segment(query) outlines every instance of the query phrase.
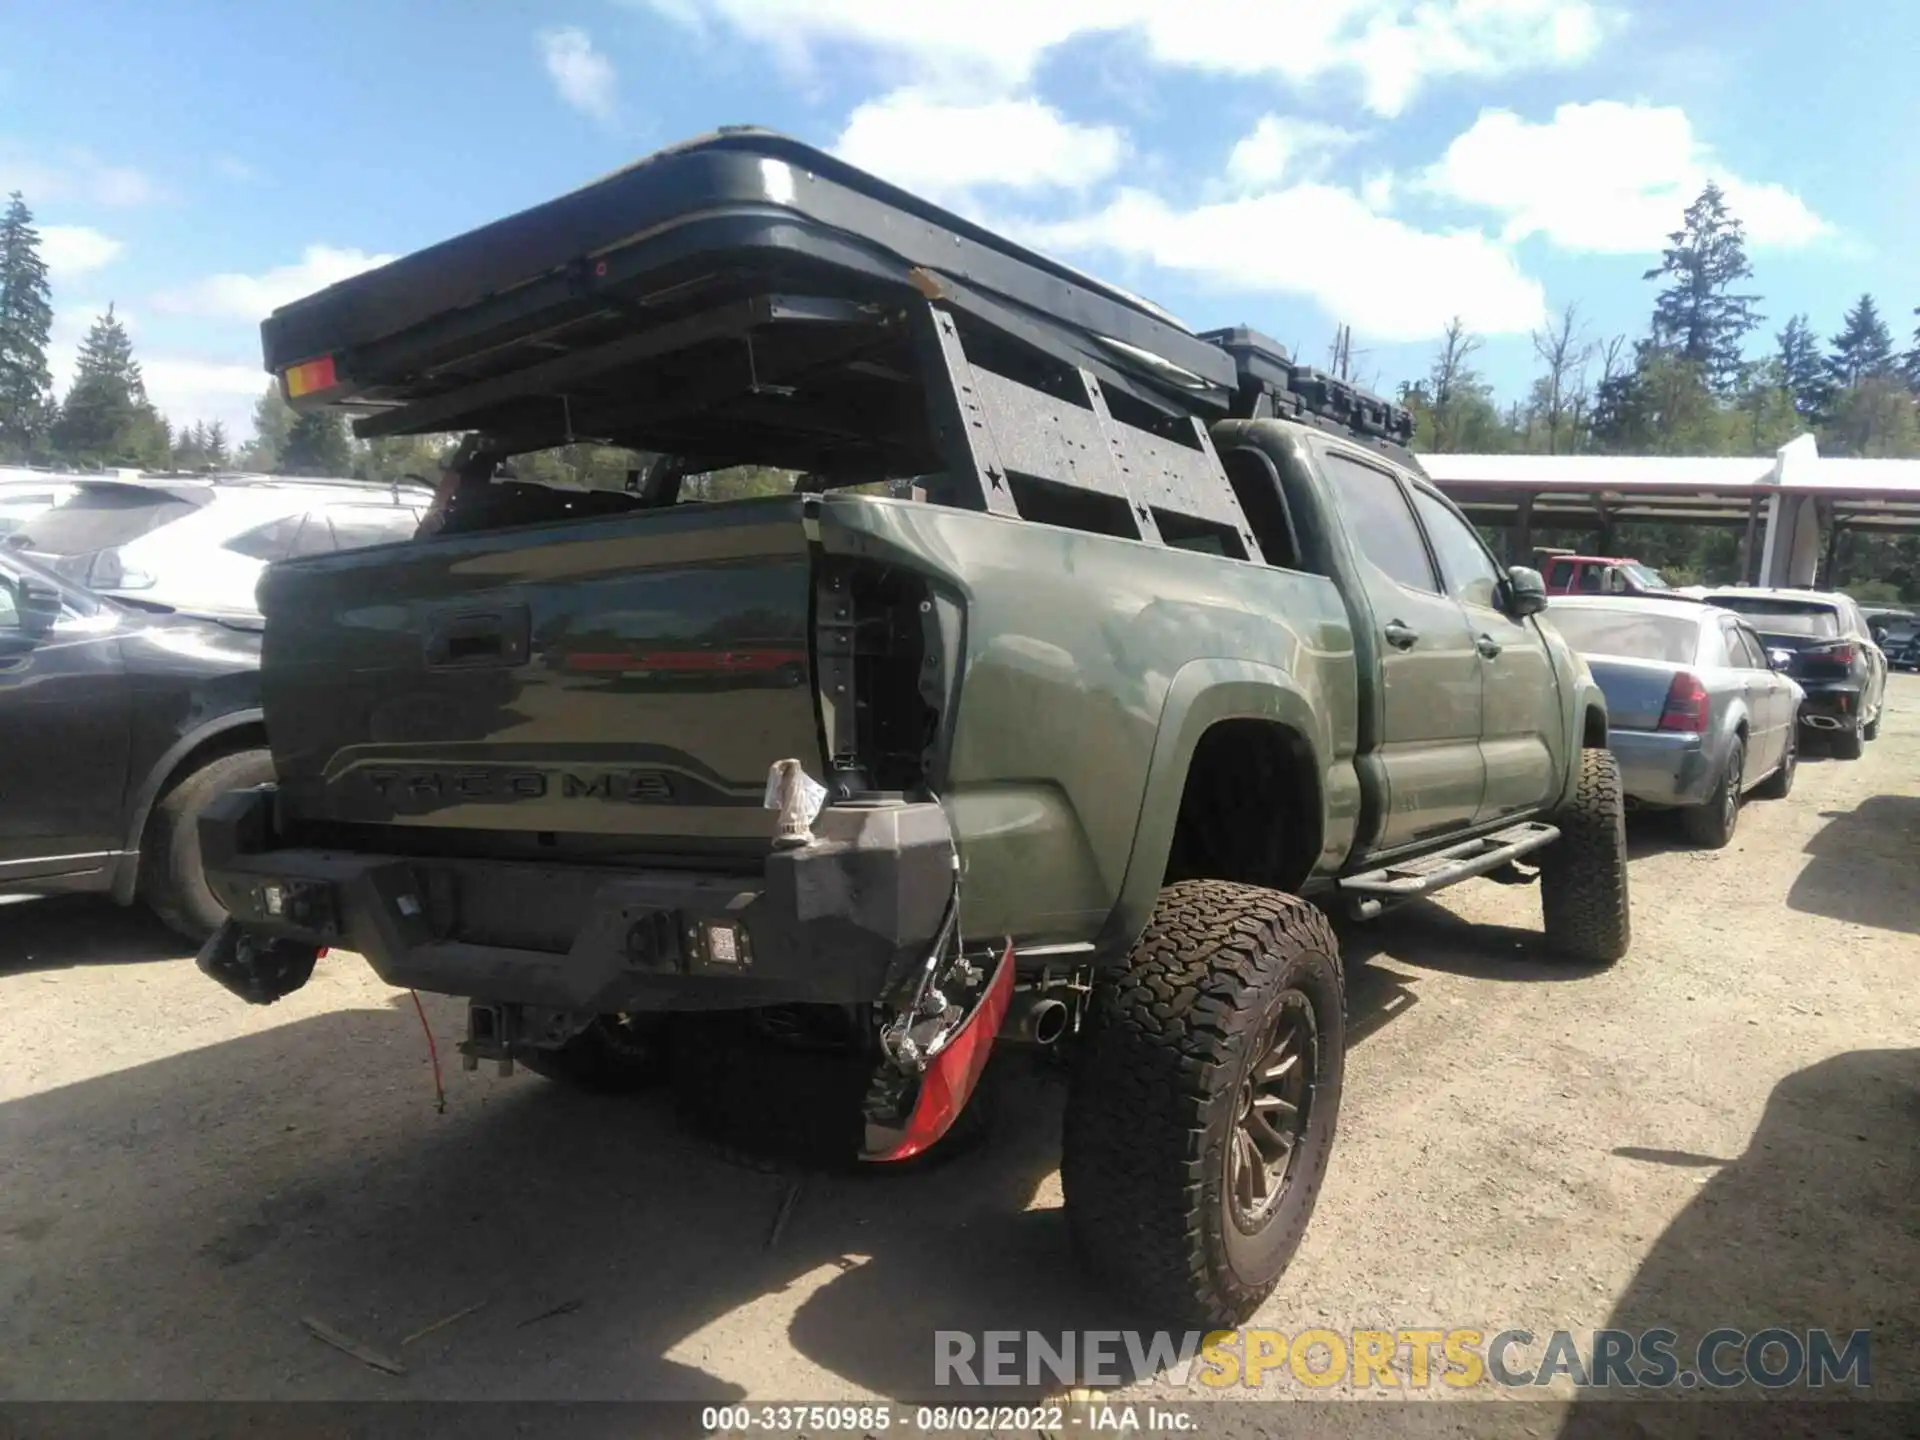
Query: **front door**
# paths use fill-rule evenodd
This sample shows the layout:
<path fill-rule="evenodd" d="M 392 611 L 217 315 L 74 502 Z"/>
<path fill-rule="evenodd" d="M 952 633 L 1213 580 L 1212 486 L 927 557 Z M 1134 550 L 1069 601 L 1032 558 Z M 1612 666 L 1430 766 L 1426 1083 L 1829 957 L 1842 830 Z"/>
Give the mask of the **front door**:
<path fill-rule="evenodd" d="M 1562 752 L 1570 743 L 1566 728 L 1567 698 L 1561 695 L 1548 647 L 1532 618 L 1511 617 L 1497 604 L 1503 572 L 1469 524 L 1437 495 L 1415 485 L 1414 502 L 1450 595 L 1461 605 L 1481 667 L 1483 692 L 1480 747 L 1485 771 L 1485 787 L 1475 823 L 1488 824 L 1504 816 L 1539 811 L 1558 797 L 1557 777 L 1564 773 Z"/>
<path fill-rule="evenodd" d="M 1743 673 L 1743 687 L 1747 700 L 1749 739 L 1743 784 L 1751 785 L 1776 768 L 1782 757 L 1791 717 L 1791 698 L 1782 677 L 1768 665 L 1764 646 L 1742 624 L 1729 618 L 1721 621 L 1723 641 L 1731 667 Z"/>
<path fill-rule="evenodd" d="M 1374 621 L 1383 692 L 1381 755 L 1388 787 L 1382 832 L 1375 849 L 1391 849 L 1471 825 L 1481 806 L 1484 774 L 1479 745 L 1482 697 L 1481 662 L 1461 607 L 1442 588 L 1400 480 L 1388 469 L 1329 446 L 1320 457 L 1357 545 L 1363 582 Z"/>
<path fill-rule="evenodd" d="M 0 885 L 39 876 L 73 874 L 101 868 L 123 847 L 122 825 L 131 713 L 119 647 L 118 612 L 104 608 L 91 615 L 68 609 L 49 628 L 36 625 L 20 601 L 20 572 L 0 568 Z"/>

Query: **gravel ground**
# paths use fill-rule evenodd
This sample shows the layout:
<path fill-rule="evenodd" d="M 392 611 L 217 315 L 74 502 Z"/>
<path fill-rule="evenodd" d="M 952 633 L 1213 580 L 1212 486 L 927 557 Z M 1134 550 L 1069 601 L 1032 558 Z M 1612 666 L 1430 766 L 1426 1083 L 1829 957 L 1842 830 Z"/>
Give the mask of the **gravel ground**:
<path fill-rule="evenodd" d="M 1003 1074 L 995 1142 L 918 1174 L 796 1176 L 724 1152 L 679 1128 L 664 1101 L 583 1098 L 531 1077 L 448 1071 L 446 1113 L 436 1113 L 423 1035 L 409 1000 L 337 954 L 304 990 L 269 1010 L 249 1009 L 209 983 L 139 916 L 64 900 L 5 908 L 0 937 L 0 1396 L 11 1398 L 827 1398 L 930 1393 L 934 1330 L 1117 1328 L 1147 1324 L 1089 1287 L 1072 1264 L 1055 1173 L 1059 1088 L 1021 1070 Z M 1751 802 L 1727 851 L 1689 851 L 1669 824 L 1633 825 L 1634 950 L 1610 972 L 1573 972 L 1542 957 L 1535 891 L 1474 883 L 1349 937 L 1354 1044 L 1333 1168 L 1301 1255 L 1256 1323 L 1285 1330 L 1638 1326 L 1873 1329 L 1874 1392 L 1920 1399 L 1920 680 L 1896 676 L 1883 734 L 1859 764 L 1809 758 L 1788 801 Z M 387 1375 L 314 1340 L 300 1322 L 310 1315 L 405 1363 Z M 463 1018 L 455 1003 L 427 1002 L 445 1061 Z M 1305 1394 L 1279 1370 L 1265 1391 Z"/>

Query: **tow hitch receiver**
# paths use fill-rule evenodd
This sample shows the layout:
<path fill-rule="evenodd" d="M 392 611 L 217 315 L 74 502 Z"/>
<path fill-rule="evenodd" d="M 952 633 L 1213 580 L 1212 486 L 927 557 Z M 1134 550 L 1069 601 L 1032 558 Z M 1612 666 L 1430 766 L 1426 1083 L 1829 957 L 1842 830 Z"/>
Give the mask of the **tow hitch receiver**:
<path fill-rule="evenodd" d="M 267 1005 L 301 988 L 311 977 L 322 948 L 314 944 L 286 938 L 272 938 L 249 934 L 229 917 L 204 945 L 195 960 L 202 972 L 250 1004 Z"/>
<path fill-rule="evenodd" d="M 905 1125 L 897 1128 L 869 1118 L 863 1160 L 875 1162 L 894 1162 L 909 1159 L 929 1149 L 949 1130 L 971 1098 L 1013 998 L 1014 950 L 1009 942 L 973 1011 L 932 1056 L 917 1076 L 905 1077 L 908 1087 L 918 1084 Z"/>

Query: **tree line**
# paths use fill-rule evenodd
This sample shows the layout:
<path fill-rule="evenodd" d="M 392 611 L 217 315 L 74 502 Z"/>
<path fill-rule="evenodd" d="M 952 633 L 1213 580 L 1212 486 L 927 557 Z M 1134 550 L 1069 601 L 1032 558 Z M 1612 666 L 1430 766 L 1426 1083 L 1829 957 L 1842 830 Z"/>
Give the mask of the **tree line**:
<path fill-rule="evenodd" d="M 1502 408 L 1474 362 L 1483 341 L 1457 319 L 1446 328 L 1424 377 L 1398 386 L 1397 396 L 1414 414 L 1416 452 L 1766 456 L 1799 434 L 1812 432 L 1822 454 L 1866 458 L 1920 458 L 1920 327 L 1901 349 L 1873 294 L 1860 295 L 1825 341 L 1805 313 L 1789 316 L 1757 355 L 1752 341 L 1766 322 L 1752 279 L 1743 226 L 1718 186 L 1709 182 L 1670 235 L 1660 262 L 1642 277 L 1657 286 L 1646 330 L 1640 335 L 1595 336 L 1575 304 L 1567 306 L 1531 337 L 1538 368 L 1524 399 Z M 1665 524 L 1616 526 L 1613 545 L 1665 570 L 1676 583 L 1731 581 L 1741 576 L 1740 535 L 1724 528 Z M 1843 532 L 1836 565 L 1845 587 L 1864 600 L 1920 599 L 1920 537 Z M 1586 548 L 1593 538 L 1579 532 L 1536 532 L 1541 542 Z"/>

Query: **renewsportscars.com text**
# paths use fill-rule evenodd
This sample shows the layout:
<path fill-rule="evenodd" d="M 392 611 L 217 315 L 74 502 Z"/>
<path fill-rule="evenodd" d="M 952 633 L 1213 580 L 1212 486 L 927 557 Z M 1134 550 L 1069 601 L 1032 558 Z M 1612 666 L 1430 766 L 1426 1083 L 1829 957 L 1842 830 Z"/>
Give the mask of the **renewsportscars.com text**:
<path fill-rule="evenodd" d="M 1871 1332 L 1726 1327 L 1709 1331 L 1689 1345 L 1672 1329 L 1555 1331 L 1407 1328 L 1350 1331 L 1249 1329 L 1209 1332 L 1082 1331 L 1047 1334 L 1034 1331 L 934 1332 L 934 1383 L 940 1387 L 1156 1385 L 1195 1389 L 1257 1388 L 1276 1383 L 1323 1390 L 1346 1383 L 1361 1389 L 1403 1389 L 1548 1386 L 1561 1379 L 1586 1389 L 1729 1389 L 1741 1386 L 1865 1389 L 1871 1385 Z"/>

